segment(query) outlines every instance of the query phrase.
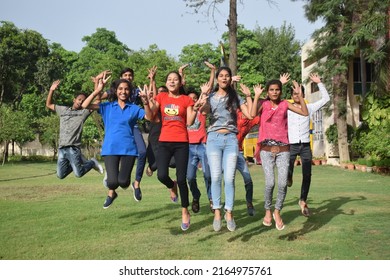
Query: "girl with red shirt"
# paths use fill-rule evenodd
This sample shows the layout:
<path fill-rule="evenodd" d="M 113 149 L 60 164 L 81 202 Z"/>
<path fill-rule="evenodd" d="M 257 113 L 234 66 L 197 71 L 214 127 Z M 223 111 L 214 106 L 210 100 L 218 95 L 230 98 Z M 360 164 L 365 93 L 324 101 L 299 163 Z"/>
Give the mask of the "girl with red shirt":
<path fill-rule="evenodd" d="M 198 110 L 204 102 L 203 98 L 198 100 L 198 102 L 194 104 L 193 100 L 189 97 L 181 94 L 179 90 L 182 85 L 182 78 L 178 72 L 172 71 L 167 75 L 166 82 L 166 86 L 169 92 L 163 92 L 158 94 L 155 99 L 150 101 L 152 110 L 154 112 L 160 111 L 162 124 L 157 157 L 157 174 L 158 180 L 162 183 L 169 189 L 171 201 L 175 203 L 178 201 L 177 190 L 177 185 L 179 188 L 182 211 L 182 218 L 181 229 L 184 231 L 188 229 L 190 225 L 190 214 L 188 210 L 189 202 L 189 196 L 186 178 L 189 150 L 187 127 L 193 124 Z M 172 155 L 175 159 L 176 165 L 176 180 L 172 180 L 169 175 L 169 165 Z"/>

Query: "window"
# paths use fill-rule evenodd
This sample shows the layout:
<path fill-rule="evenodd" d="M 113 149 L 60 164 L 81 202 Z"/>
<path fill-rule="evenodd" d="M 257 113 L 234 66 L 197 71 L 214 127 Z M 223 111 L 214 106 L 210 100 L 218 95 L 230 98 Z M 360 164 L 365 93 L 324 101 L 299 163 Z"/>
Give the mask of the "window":
<path fill-rule="evenodd" d="M 354 94 L 357 95 L 361 95 L 362 93 L 362 73 L 361 68 L 360 58 L 355 58 L 353 64 L 353 74 L 354 90 Z M 366 82 L 366 91 L 369 91 L 370 89 L 371 84 L 373 80 L 373 65 L 370 63 L 365 62 Z"/>
<path fill-rule="evenodd" d="M 312 122 L 313 128 L 312 126 L 313 132 L 313 140 L 318 141 L 323 141 L 324 137 L 323 130 L 323 115 L 322 110 L 319 110 L 315 112 L 313 116 Z"/>

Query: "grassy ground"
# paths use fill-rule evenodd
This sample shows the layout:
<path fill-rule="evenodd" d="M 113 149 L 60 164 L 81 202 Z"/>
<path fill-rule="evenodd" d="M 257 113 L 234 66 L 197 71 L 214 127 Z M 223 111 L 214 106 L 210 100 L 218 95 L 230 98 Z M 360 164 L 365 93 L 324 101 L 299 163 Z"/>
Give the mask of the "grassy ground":
<path fill-rule="evenodd" d="M 390 259 L 390 183 L 389 176 L 350 171 L 330 166 L 313 166 L 312 186 L 308 203 L 313 215 L 308 218 L 303 217 L 297 204 L 300 188 L 301 168 L 297 167 L 294 176 L 294 185 L 289 189 L 282 214 L 286 227 L 283 231 L 262 226 L 264 177 L 261 167 L 253 164 L 250 168 L 255 187 L 254 193 L 256 213 L 254 217 L 249 217 L 246 212 L 245 194 L 241 175 L 237 174 L 236 185 L 235 216 L 237 231 L 229 232 L 224 224 L 222 231 L 217 233 L 212 230 L 213 216 L 210 212 L 206 197 L 201 196 L 201 211 L 197 214 L 191 213 L 191 227 L 186 233 L 180 230 L 181 216 L 180 204 L 171 204 L 168 191 L 153 177 L 144 176 L 142 183 L 143 199 L 139 203 L 133 199 L 131 190 L 118 190 L 119 197 L 109 209 L 103 210 L 102 205 L 106 196 L 106 190 L 102 185 L 102 176 L 93 170 L 82 178 L 75 178 L 72 174 L 63 180 L 58 180 L 55 174 L 56 163 L 21 163 L 0 166 L 0 260 L 40 260 L 63 259 L 80 260 L 86 259 L 99 260 L 157 260 L 161 259 L 202 260 L 266 259 L 271 260 L 365 260 Z M 200 189 L 204 192 L 204 183 L 200 180 Z"/>

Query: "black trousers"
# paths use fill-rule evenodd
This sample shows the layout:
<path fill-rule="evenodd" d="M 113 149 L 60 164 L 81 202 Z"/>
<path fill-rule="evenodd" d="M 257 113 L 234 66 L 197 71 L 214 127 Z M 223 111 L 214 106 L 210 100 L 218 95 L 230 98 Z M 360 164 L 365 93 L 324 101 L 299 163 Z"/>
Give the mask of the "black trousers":
<path fill-rule="evenodd" d="M 301 143 L 297 144 L 290 144 L 290 158 L 288 176 L 289 180 L 293 177 L 294 163 L 298 155 L 300 156 L 302 164 L 302 180 L 300 200 L 306 201 L 308 196 L 309 191 L 311 182 L 312 170 L 312 153 L 310 147 L 310 143 Z"/>
<path fill-rule="evenodd" d="M 174 157 L 176 165 L 176 180 L 179 188 L 181 204 L 182 208 L 187 208 L 189 205 L 189 196 L 188 187 L 186 179 L 189 154 L 189 142 L 159 142 L 158 153 L 156 160 L 157 160 L 157 174 L 158 180 L 168 188 L 173 188 L 174 184 L 173 180 L 169 177 L 169 168 L 170 162 L 172 157 Z"/>
<path fill-rule="evenodd" d="M 132 170 L 133 169 L 136 157 L 134 156 L 127 156 L 111 155 L 109 156 L 104 156 L 104 160 L 107 174 L 107 187 L 113 190 L 117 189 L 119 186 L 123 188 L 129 187 L 131 178 L 130 178 Z"/>

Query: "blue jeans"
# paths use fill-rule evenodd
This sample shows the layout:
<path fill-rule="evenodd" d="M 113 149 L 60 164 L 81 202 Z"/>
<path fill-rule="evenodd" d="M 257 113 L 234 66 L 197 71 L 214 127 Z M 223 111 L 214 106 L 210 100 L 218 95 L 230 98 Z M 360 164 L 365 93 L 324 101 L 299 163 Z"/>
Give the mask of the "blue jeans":
<path fill-rule="evenodd" d="M 76 177 L 82 177 L 93 168 L 94 164 L 91 160 L 84 162 L 82 158 L 81 149 L 75 146 L 68 146 L 66 147 L 59 148 L 58 152 L 57 169 L 57 177 L 62 179 L 69 175 L 73 171 Z"/>
<path fill-rule="evenodd" d="M 235 188 L 234 183 L 236 167 L 237 167 L 238 147 L 238 141 L 235 133 L 226 133 L 226 134 L 215 132 L 210 132 L 208 135 L 206 148 L 209 164 L 211 176 L 211 189 L 213 204 L 213 209 L 221 209 L 222 173 L 224 177 L 225 199 L 225 210 L 232 211 L 234 204 Z"/>
<path fill-rule="evenodd" d="M 141 132 L 137 125 L 135 126 L 133 130 L 135 140 L 138 152 L 137 163 L 136 169 L 135 180 L 139 182 L 141 181 L 146 163 L 146 146 Z"/>
<path fill-rule="evenodd" d="M 201 163 L 202 167 L 203 175 L 207 194 L 209 201 L 211 198 L 211 183 L 210 170 L 207 158 L 206 151 L 206 146 L 203 142 L 199 144 L 189 144 L 189 156 L 187 170 L 187 180 L 194 200 L 199 200 L 201 194 L 199 190 L 196 177 L 197 177 L 198 164 Z"/>
<path fill-rule="evenodd" d="M 273 194 L 274 189 L 275 185 L 275 174 L 274 172 L 275 164 L 277 168 L 278 186 L 277 198 L 275 204 L 275 209 L 282 210 L 287 191 L 287 181 L 289 162 L 290 152 L 280 152 L 275 154 L 267 151 L 261 150 L 260 154 L 262 162 L 262 165 L 265 177 L 265 197 L 264 195 L 265 204 L 264 206 L 266 210 L 270 210 L 272 206 Z"/>
<path fill-rule="evenodd" d="M 245 189 L 246 191 L 246 202 L 248 203 L 252 203 L 253 199 L 253 183 L 248 166 L 246 161 L 242 152 L 241 151 L 238 155 L 237 162 L 237 169 L 241 174 L 243 176 Z"/>
<path fill-rule="evenodd" d="M 312 154 L 310 146 L 310 143 L 302 143 L 298 144 L 290 144 L 290 162 L 289 167 L 288 178 L 292 179 L 293 175 L 294 167 L 294 163 L 298 154 L 300 156 L 302 163 L 302 180 L 300 200 L 307 201 L 309 191 L 311 182 L 312 170 Z"/>

